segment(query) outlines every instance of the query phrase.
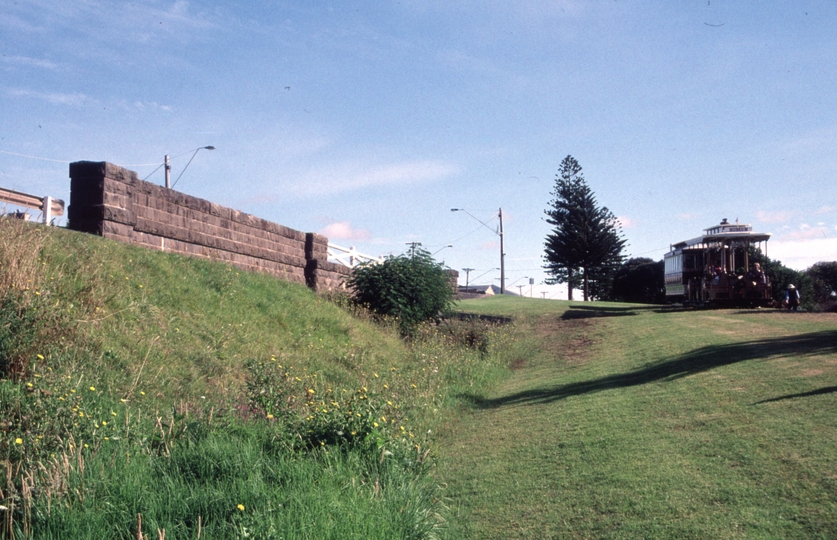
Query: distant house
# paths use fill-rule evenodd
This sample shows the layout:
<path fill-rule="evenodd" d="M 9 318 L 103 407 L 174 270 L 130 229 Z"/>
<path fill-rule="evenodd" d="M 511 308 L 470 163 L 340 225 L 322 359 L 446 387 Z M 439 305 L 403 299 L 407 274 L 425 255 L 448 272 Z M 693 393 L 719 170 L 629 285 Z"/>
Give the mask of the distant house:
<path fill-rule="evenodd" d="M 458 298 L 463 299 L 482 298 L 500 294 L 500 287 L 496 285 L 470 285 L 466 288 L 460 284 Z M 518 295 L 513 293 L 507 289 L 505 295 Z"/>

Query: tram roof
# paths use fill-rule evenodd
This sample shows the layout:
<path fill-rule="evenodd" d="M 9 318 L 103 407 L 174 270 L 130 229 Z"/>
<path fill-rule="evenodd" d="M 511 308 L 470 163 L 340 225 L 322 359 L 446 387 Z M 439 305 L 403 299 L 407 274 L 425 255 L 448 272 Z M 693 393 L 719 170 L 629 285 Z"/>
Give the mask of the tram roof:
<path fill-rule="evenodd" d="M 718 225 L 704 229 L 704 235 L 684 241 L 682 241 L 671 245 L 672 250 L 681 249 L 704 244 L 736 240 L 746 240 L 749 242 L 760 242 L 769 240 L 771 233 L 754 232 L 749 224 L 728 223 L 726 219 Z"/>

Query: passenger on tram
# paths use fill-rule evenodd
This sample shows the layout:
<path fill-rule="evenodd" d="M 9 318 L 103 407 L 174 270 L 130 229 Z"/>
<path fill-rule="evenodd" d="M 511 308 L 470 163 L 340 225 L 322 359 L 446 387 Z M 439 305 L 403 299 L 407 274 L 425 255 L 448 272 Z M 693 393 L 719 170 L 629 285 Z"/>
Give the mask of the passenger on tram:
<path fill-rule="evenodd" d="M 712 279 L 710 284 L 716 286 L 720 284 L 720 280 L 723 273 L 721 266 L 716 265 L 711 268 L 711 273 Z"/>
<path fill-rule="evenodd" d="M 748 281 L 752 282 L 752 285 L 755 286 L 766 284 L 766 277 L 765 273 L 761 269 L 760 263 L 757 262 L 753 264 L 753 268 L 749 271 L 747 275 Z"/>

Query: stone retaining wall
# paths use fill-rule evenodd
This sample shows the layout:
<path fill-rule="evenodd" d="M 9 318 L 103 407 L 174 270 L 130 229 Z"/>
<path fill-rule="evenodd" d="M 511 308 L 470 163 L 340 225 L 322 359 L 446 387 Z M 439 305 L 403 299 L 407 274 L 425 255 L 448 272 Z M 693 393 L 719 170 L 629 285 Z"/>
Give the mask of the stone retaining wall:
<path fill-rule="evenodd" d="M 349 267 L 327 262 L 328 238 L 314 233 L 305 233 L 235 210 L 154 184 L 139 180 L 136 173 L 110 163 L 81 161 L 70 164 L 71 192 L 68 213 L 70 229 L 90 233 L 144 247 L 223 261 L 246 270 L 267 273 L 289 281 L 306 284 L 315 291 L 339 288 L 350 272 Z"/>

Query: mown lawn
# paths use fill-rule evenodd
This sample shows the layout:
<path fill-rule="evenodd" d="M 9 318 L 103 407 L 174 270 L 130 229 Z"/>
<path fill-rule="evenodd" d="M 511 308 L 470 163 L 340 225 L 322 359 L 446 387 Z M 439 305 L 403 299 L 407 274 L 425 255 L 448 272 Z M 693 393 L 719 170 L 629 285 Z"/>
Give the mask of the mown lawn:
<path fill-rule="evenodd" d="M 463 396 L 466 405 L 440 436 L 441 461 L 438 473 L 454 511 L 452 538 L 836 538 L 837 528 L 837 316 L 760 310 L 666 311 L 646 306 L 597 303 L 591 304 L 502 298 L 462 303 L 464 309 L 515 316 L 518 341 L 512 377 L 488 394 Z"/>

